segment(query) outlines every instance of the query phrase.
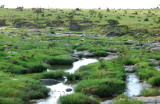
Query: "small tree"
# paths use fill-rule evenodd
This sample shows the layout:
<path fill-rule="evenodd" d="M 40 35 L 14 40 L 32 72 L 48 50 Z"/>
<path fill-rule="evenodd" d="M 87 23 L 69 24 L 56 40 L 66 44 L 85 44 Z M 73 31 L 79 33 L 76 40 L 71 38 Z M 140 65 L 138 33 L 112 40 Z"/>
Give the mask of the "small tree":
<path fill-rule="evenodd" d="M 1 5 L 0 8 L 4 8 L 5 5 Z"/>
<path fill-rule="evenodd" d="M 44 9 L 42 8 L 35 8 L 33 9 L 32 9 L 35 14 L 36 12 L 37 16 L 37 21 L 40 13 L 41 15 L 43 13 L 44 15 Z"/>
<path fill-rule="evenodd" d="M 98 16 L 100 19 L 100 21 L 103 17 L 103 14 L 100 12 L 99 11 Z"/>
<path fill-rule="evenodd" d="M 106 12 L 110 12 L 110 10 L 111 9 L 107 8 Z"/>
<path fill-rule="evenodd" d="M 19 11 L 23 11 L 24 7 L 17 7 L 16 10 Z"/>
<path fill-rule="evenodd" d="M 109 20 L 108 21 L 109 25 L 112 27 L 114 27 L 118 25 L 120 23 L 116 20 L 111 19 Z"/>

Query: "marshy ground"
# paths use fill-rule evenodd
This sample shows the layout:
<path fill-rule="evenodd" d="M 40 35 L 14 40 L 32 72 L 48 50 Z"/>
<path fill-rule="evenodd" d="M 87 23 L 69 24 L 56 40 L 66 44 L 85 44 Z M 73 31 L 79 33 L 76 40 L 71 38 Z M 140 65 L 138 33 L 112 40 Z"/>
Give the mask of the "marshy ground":
<path fill-rule="evenodd" d="M 160 22 L 159 9 L 141 10 L 85 10 L 77 9 L 73 10 L 51 9 L 38 9 L 34 8 L 30 9 L 10 9 L 0 8 L 0 69 L 0 104 L 23 104 L 36 103 L 41 104 L 45 103 L 48 104 L 47 99 L 50 99 L 49 103 L 72 104 L 106 104 L 109 102 L 115 104 L 126 104 L 159 103 L 160 89 L 160 70 L 159 72 L 160 48 L 159 32 Z M 62 87 L 62 89 L 58 89 L 58 87 Z"/>

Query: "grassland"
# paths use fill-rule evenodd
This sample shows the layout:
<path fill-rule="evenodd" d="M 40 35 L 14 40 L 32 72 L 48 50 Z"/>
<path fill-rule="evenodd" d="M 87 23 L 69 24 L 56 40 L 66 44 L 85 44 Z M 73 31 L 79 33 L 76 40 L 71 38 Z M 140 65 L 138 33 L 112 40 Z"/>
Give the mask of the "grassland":
<path fill-rule="evenodd" d="M 77 9 L 73 10 L 61 9 L 45 9 L 40 13 L 36 14 L 34 9 L 24 9 L 21 11 L 14 9 L 10 9 L 0 8 L 0 20 L 6 20 L 5 24 L 0 24 L 7 27 L 0 31 L 0 104 L 28 104 L 30 100 L 44 98 L 48 96 L 49 89 L 39 81 L 42 78 L 51 78 L 56 79 L 63 78 L 64 75 L 71 81 L 79 80 L 75 91 L 76 93 L 72 95 L 61 97 L 60 103 L 65 104 L 71 104 L 68 99 L 74 99 L 76 101 L 82 99 L 81 104 L 89 104 L 93 103 L 96 104 L 99 102 L 99 98 L 106 97 L 114 97 L 115 94 L 119 95 L 124 92 L 126 83 L 125 84 L 126 74 L 124 66 L 127 65 L 136 65 L 135 70 L 136 73 L 142 81 L 146 81 L 153 86 L 153 88 L 143 90 L 142 95 L 149 96 L 160 95 L 157 91 L 159 91 L 160 72 L 155 68 L 156 64 L 148 60 L 153 59 L 160 60 L 159 51 L 153 44 L 154 43 L 159 44 L 159 38 L 160 18 L 159 9 L 141 10 L 103 10 L 99 9 L 95 10 L 89 10 Z M 70 55 L 74 53 L 74 49 L 79 51 L 86 50 L 92 53 L 96 57 L 105 57 L 109 54 L 107 52 L 117 53 L 119 56 L 117 59 L 109 61 L 99 60 L 99 62 L 83 66 L 73 74 L 68 74 L 61 70 L 59 70 L 52 72 L 47 72 L 47 68 L 53 65 L 71 65 L 74 61 L 73 57 Z M 72 22 L 76 23 L 82 27 L 79 31 L 71 31 L 70 26 Z M 119 24 L 109 24 L 109 20 L 113 20 L 118 21 Z M 78 36 L 71 36 L 64 32 L 73 32 L 71 33 Z M 112 34 L 109 36 L 111 32 L 117 33 L 121 35 L 116 36 Z M 131 102 L 131 104 L 141 103 L 136 101 Z M 97 99 L 90 97 L 96 94 Z M 82 36 L 85 34 L 93 34 L 90 36 Z M 59 36 L 55 35 L 60 33 L 65 35 Z M 115 104 L 120 104 L 124 102 L 120 101 Z M 22 21 L 23 25 L 17 25 L 17 23 L 21 23 Z M 24 22 L 28 22 L 28 25 L 24 25 Z M 94 37 L 93 35 L 97 35 L 99 37 Z M 146 45 L 150 42 L 150 45 Z M 82 55 L 78 56 L 82 58 Z M 77 35 L 84 34 L 81 36 Z M 14 27 L 18 26 L 18 28 Z"/>

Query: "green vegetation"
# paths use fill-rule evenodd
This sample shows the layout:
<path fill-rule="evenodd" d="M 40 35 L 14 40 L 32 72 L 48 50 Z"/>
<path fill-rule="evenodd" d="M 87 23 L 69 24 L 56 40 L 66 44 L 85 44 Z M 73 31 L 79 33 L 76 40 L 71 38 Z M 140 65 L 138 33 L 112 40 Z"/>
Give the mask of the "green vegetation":
<path fill-rule="evenodd" d="M 117 94 L 118 95 L 124 92 L 126 84 L 126 78 L 125 65 L 135 65 L 134 69 L 141 81 L 146 81 L 154 87 L 150 89 L 145 89 L 142 91 L 142 95 L 147 96 L 159 96 L 160 72 L 154 67 L 160 65 L 159 44 L 160 40 L 159 33 L 160 22 L 159 13 L 159 9 L 153 9 L 149 10 L 145 9 L 139 10 L 114 10 L 106 9 L 108 10 L 98 9 L 84 9 L 76 8 L 75 10 L 65 9 L 47 9 L 39 8 L 25 9 L 22 7 L 18 7 L 15 9 L 7 9 L 2 6 L 0 9 L 0 27 L 0 39 L 0 104 L 28 104 L 30 100 L 44 98 L 48 96 L 49 89 L 39 82 L 40 78 L 53 79 L 63 79 L 64 76 L 68 78 L 68 81 L 76 81 L 77 85 L 75 89 L 75 94 L 64 96 L 60 98 L 60 103 L 63 104 L 93 104 L 91 103 L 98 104 L 101 97 L 113 97 Z M 74 61 L 77 57 L 82 58 L 84 54 L 80 53 L 74 56 L 74 50 L 88 52 L 99 58 L 99 61 L 85 66 L 81 66 L 74 74 L 65 73 L 65 71 L 59 70 L 54 70 L 49 72 L 45 71 L 52 66 L 57 65 L 61 66 L 64 65 L 72 65 Z M 123 96 L 123 98 L 115 102 L 115 104 L 141 104 L 141 102 Z M 103 60 L 104 56 L 107 59 L 112 58 L 114 60 Z M 91 97 L 96 95 L 98 100 Z"/>
<path fill-rule="evenodd" d="M 148 83 L 154 86 L 160 86 L 160 76 L 155 76 L 157 77 L 153 77 L 148 80 Z"/>
<path fill-rule="evenodd" d="M 115 79 L 92 79 L 94 80 L 89 79 L 91 80 L 86 80 L 79 82 L 75 90 L 77 92 L 81 92 L 85 94 L 92 95 L 96 95 L 103 98 L 104 97 L 109 97 L 113 95 L 114 94 L 121 94 L 125 89 L 125 83 L 123 81 Z M 103 93 L 103 92 L 107 92 L 108 93 Z"/>
<path fill-rule="evenodd" d="M 74 94 L 60 97 L 60 102 L 59 100 L 60 104 L 99 104 L 99 101 L 91 97 L 89 97 L 81 93 L 76 93 Z"/>
<path fill-rule="evenodd" d="M 118 97 L 114 98 L 115 102 L 112 104 L 144 104 L 140 101 L 132 99 L 129 97 L 123 94 L 119 95 Z"/>

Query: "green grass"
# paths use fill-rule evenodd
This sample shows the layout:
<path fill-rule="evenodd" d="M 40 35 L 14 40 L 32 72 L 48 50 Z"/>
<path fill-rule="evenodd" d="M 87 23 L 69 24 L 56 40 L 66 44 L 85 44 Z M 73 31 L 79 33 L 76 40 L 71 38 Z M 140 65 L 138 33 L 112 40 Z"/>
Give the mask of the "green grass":
<path fill-rule="evenodd" d="M 49 63 L 51 65 L 72 65 L 73 61 L 72 57 L 68 56 L 63 56 L 65 55 L 61 56 L 52 57 L 48 59 L 47 58 L 47 63 Z"/>
<path fill-rule="evenodd" d="M 61 70 L 57 70 L 54 72 L 46 72 L 42 73 L 42 77 L 40 78 L 48 79 L 46 78 L 53 79 L 63 79 L 63 77 L 65 74 L 65 72 Z"/>
<path fill-rule="evenodd" d="M 141 101 L 132 99 L 129 97 L 123 94 L 122 94 L 117 97 L 113 99 L 116 101 L 112 104 L 143 104 Z"/>
<path fill-rule="evenodd" d="M 141 91 L 141 95 L 144 96 L 159 96 L 160 94 L 160 92 L 158 88 L 150 88 L 148 89 L 144 89 Z"/>
<path fill-rule="evenodd" d="M 91 95 L 96 95 L 100 97 L 111 97 L 115 94 L 120 94 L 124 91 L 125 87 L 125 83 L 123 81 L 116 79 L 87 79 L 89 80 L 84 80 L 78 83 L 78 84 L 75 90 L 76 92 L 80 92 Z M 103 93 L 103 92 L 107 92 L 108 93 Z"/>
<path fill-rule="evenodd" d="M 160 76 L 154 76 L 156 77 L 149 78 L 148 83 L 154 86 L 160 86 Z"/>
<path fill-rule="evenodd" d="M 59 101 L 60 103 L 61 104 L 99 104 L 100 103 L 97 99 L 90 97 L 87 96 L 81 93 L 77 93 L 73 94 L 64 96 L 61 96 Z"/>

